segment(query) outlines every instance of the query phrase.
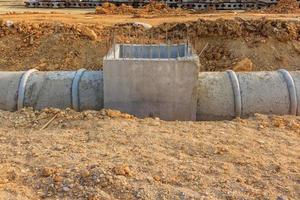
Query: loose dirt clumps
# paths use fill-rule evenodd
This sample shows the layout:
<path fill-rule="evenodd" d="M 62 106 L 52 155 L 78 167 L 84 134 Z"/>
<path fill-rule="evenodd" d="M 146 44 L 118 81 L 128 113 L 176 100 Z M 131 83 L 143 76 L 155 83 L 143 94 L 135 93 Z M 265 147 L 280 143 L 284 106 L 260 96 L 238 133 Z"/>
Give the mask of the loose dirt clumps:
<path fill-rule="evenodd" d="M 247 58 L 244 58 L 234 65 L 232 69 L 237 72 L 246 71 L 252 71 L 254 67 L 253 65 L 253 61 L 252 63 L 251 59 Z"/>
<path fill-rule="evenodd" d="M 300 25 L 297 21 L 264 19 L 258 20 L 248 20 L 236 17 L 235 19 L 198 20 L 185 23 L 166 23 L 150 28 L 146 28 L 138 23 L 129 23 L 117 24 L 113 26 L 104 26 L 92 24 L 81 24 L 47 23 L 43 22 L 39 23 L 17 22 L 10 20 L 2 20 L 0 28 L 0 70 L 26 70 L 30 68 L 36 68 L 40 70 L 75 70 L 80 68 L 93 69 L 101 69 L 103 58 L 112 44 L 114 34 L 116 42 L 129 43 L 158 43 L 170 41 L 172 43 L 181 43 L 187 41 L 187 34 L 189 41 L 200 55 L 200 61 L 202 65 L 201 70 L 218 71 L 232 68 L 235 63 L 244 58 L 247 57 L 253 61 L 255 65 L 255 70 L 273 70 L 285 66 L 290 70 L 294 70 L 299 68 L 300 57 L 298 45 L 300 36 Z M 207 44 L 209 48 L 202 49 Z"/>
<path fill-rule="evenodd" d="M 247 20 L 237 17 L 233 20 L 219 19 L 212 21 L 199 19 L 199 20 L 189 23 L 163 24 L 157 27 L 158 31 L 165 30 L 164 26 L 172 27 L 167 30 L 174 34 L 174 32 L 182 37 L 186 37 L 186 31 L 188 31 L 189 38 L 194 36 L 198 37 L 217 36 L 224 36 L 232 38 L 236 38 L 241 37 L 245 38 L 253 36 L 272 37 L 277 39 L 281 41 L 296 40 L 300 37 L 299 33 L 300 27 L 300 23 L 292 21 L 272 20 L 260 19 L 262 20 Z"/>
<path fill-rule="evenodd" d="M 299 2 L 296 0 L 279 0 L 276 5 L 272 6 L 269 8 L 264 10 L 265 12 L 270 13 L 286 14 L 289 13 L 296 13 L 300 11 L 299 6 Z"/>
<path fill-rule="evenodd" d="M 101 6 L 96 7 L 96 9 L 95 13 L 98 14 L 114 14 L 121 15 L 119 14 L 126 15 L 133 15 L 134 18 L 139 18 L 144 17 L 149 18 L 165 16 L 172 16 L 185 15 L 191 12 L 188 12 L 190 11 L 179 9 L 181 8 L 175 9 L 173 9 L 169 7 L 165 4 L 159 3 L 155 3 L 155 2 L 146 5 L 140 8 L 134 8 L 131 6 L 127 6 L 129 5 L 122 4 L 119 6 L 117 6 L 111 3 L 105 3 Z"/>

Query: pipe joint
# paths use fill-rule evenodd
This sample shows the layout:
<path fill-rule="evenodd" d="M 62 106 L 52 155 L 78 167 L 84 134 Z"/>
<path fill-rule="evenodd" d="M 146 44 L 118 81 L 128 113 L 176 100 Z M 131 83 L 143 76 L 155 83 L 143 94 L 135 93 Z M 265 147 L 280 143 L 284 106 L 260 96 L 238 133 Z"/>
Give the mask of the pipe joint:
<path fill-rule="evenodd" d="M 228 70 L 226 71 L 229 77 L 231 84 L 234 96 L 234 105 L 235 117 L 240 117 L 242 113 L 242 105 L 241 94 L 239 82 L 238 78 L 236 74 L 233 70 Z"/>
<path fill-rule="evenodd" d="M 297 113 L 297 106 L 298 108 L 296 89 L 294 81 L 291 75 L 287 70 L 283 69 L 279 69 L 278 72 L 283 76 L 284 80 L 287 85 L 288 93 L 289 93 L 290 107 L 290 114 L 292 115 L 296 115 Z"/>

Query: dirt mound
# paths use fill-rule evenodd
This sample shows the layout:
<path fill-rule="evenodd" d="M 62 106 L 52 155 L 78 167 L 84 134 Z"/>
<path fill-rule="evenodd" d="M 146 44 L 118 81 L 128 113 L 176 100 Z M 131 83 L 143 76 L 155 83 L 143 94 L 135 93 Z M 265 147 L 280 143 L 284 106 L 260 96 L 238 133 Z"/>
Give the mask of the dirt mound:
<path fill-rule="evenodd" d="M 154 2 L 146 5 L 140 8 L 134 8 L 130 6 L 123 4 L 119 5 L 121 6 L 116 6 L 115 4 L 109 3 L 105 3 L 101 6 L 96 7 L 95 13 L 98 14 L 116 14 L 129 15 L 133 15 L 134 18 L 143 17 L 147 17 L 145 18 L 151 17 L 168 16 L 185 15 L 189 13 L 190 12 L 180 9 L 173 9 L 169 7 L 165 4 L 159 3 Z"/>
<path fill-rule="evenodd" d="M 233 20 L 219 19 L 212 21 L 200 19 L 196 21 L 188 23 L 175 23 L 163 24 L 155 28 L 154 27 L 154 32 L 165 32 L 166 29 L 177 37 L 185 38 L 188 30 L 189 37 L 196 37 L 219 36 L 224 36 L 232 38 L 236 38 L 241 37 L 245 38 L 255 36 L 269 37 L 276 38 L 281 41 L 297 40 L 300 36 L 299 33 L 300 27 L 300 23 L 292 21 L 272 20 L 260 19 L 262 20 L 246 20 L 242 18 L 237 17 Z"/>
<path fill-rule="evenodd" d="M 214 21 L 206 20 L 199 20 L 186 23 L 166 23 L 150 28 L 146 28 L 138 23 L 133 23 L 119 24 L 112 26 L 105 26 L 89 24 L 37 23 L 14 22 L 10 20 L 0 20 L 0 70 L 26 70 L 33 67 L 42 70 L 75 70 L 80 68 L 93 69 L 101 69 L 103 58 L 111 45 L 112 35 L 115 35 L 116 42 L 133 43 L 159 43 L 169 41 L 173 43 L 186 42 L 187 30 L 189 39 L 192 44 L 198 53 L 202 52 L 200 56 L 203 71 L 217 71 L 229 69 L 241 59 L 247 57 L 251 59 L 255 65 L 254 70 L 273 70 L 283 66 L 291 70 L 299 69 L 298 64 L 300 61 L 299 41 L 300 23 L 293 21 L 271 20 L 246 20 L 239 18 L 229 20 L 219 19 Z M 206 43 L 208 47 L 202 51 Z M 238 47 L 243 45 L 243 49 Z"/>
<path fill-rule="evenodd" d="M 97 14 L 133 14 L 135 9 L 133 7 L 123 4 L 117 7 L 115 4 L 109 3 L 105 3 L 101 6 L 97 6 L 95 12 Z"/>
<path fill-rule="evenodd" d="M 299 8 L 299 2 L 296 0 L 279 0 L 276 5 L 272 6 L 264 11 L 268 12 L 266 13 L 274 13 L 283 14 L 292 13 L 296 13 L 300 11 Z"/>

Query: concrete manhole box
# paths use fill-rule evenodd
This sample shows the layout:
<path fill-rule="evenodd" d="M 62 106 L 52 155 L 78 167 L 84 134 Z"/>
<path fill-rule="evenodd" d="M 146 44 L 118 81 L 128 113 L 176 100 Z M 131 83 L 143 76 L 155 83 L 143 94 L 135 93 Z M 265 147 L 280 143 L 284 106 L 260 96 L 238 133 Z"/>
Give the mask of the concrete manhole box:
<path fill-rule="evenodd" d="M 104 108 L 115 109 L 132 114 L 138 117 L 158 117 L 165 120 L 196 120 L 197 99 L 196 90 L 199 64 L 199 60 L 198 56 L 194 54 L 191 47 L 187 44 L 165 45 L 166 44 L 153 45 L 117 44 L 115 44 L 108 53 L 103 62 L 104 80 Z"/>

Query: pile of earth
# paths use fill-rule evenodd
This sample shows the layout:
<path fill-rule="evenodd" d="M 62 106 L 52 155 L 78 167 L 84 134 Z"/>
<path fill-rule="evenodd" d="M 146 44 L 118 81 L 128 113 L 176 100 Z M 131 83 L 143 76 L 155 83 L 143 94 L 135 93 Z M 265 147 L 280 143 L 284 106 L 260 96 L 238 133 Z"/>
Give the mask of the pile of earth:
<path fill-rule="evenodd" d="M 265 10 L 265 12 L 270 13 L 286 14 L 291 13 L 295 13 L 299 12 L 299 2 L 296 0 L 279 0 L 276 5 L 272 6 L 269 8 Z"/>
<path fill-rule="evenodd" d="M 183 10 L 179 8 L 175 9 L 173 9 L 169 7 L 165 4 L 154 2 L 149 4 L 148 4 L 140 8 L 132 8 L 134 7 L 128 5 L 122 4 L 119 6 L 114 5 L 116 4 L 109 3 L 105 3 L 101 6 L 96 7 L 96 9 L 95 13 L 98 14 L 115 14 L 132 15 L 136 18 L 141 17 L 159 17 L 167 15 L 168 16 L 178 16 L 185 15 L 189 13 L 189 11 Z"/>
<path fill-rule="evenodd" d="M 269 20 L 264 19 L 260 20 L 247 20 L 240 18 L 230 20 L 218 19 L 213 21 L 209 20 L 199 20 L 186 23 L 166 23 L 150 28 L 146 28 L 142 25 L 135 23 L 117 24 L 113 26 L 105 26 L 89 24 L 37 23 L 14 22 L 7 20 L 0 20 L 0 70 L 25 70 L 34 67 L 40 70 L 75 70 L 81 68 L 92 69 L 101 69 L 103 58 L 112 44 L 114 34 L 116 42 L 125 43 L 159 43 L 169 41 L 173 43 L 187 42 L 187 35 L 189 40 L 198 54 L 204 71 L 216 71 L 225 70 L 232 67 L 240 61 L 247 57 L 254 62 L 254 70 L 273 70 L 283 66 L 290 66 L 290 70 L 298 69 L 295 63 L 299 63 L 299 54 L 300 50 L 299 41 L 300 23 L 295 21 Z M 235 50 L 240 45 L 244 47 L 239 51 Z M 255 48 L 259 48 L 257 52 L 262 51 L 256 54 Z"/>
<path fill-rule="evenodd" d="M 245 38 L 253 36 L 268 37 L 276 38 L 280 41 L 298 40 L 300 36 L 299 32 L 300 30 L 300 23 L 292 21 L 272 20 L 267 20 L 263 19 L 259 20 L 246 20 L 242 18 L 237 17 L 233 20 L 219 19 L 211 21 L 207 20 L 200 19 L 189 23 L 172 23 L 164 24 L 154 27 L 152 31 L 156 34 L 164 33 L 168 31 L 172 37 L 179 38 L 186 38 L 187 32 L 188 30 L 188 35 L 190 38 L 197 37 L 220 36 L 225 36 L 231 38 L 236 38 L 241 37 Z"/>

